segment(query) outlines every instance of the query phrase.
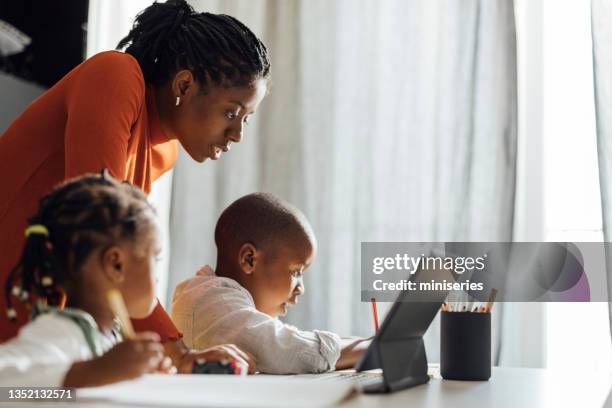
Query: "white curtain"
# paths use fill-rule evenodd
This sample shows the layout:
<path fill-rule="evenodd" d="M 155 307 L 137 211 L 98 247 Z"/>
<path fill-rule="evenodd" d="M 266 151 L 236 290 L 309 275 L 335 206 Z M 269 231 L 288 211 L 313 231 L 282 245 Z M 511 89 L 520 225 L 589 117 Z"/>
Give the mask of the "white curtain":
<path fill-rule="evenodd" d="M 370 305 L 360 303 L 360 241 L 508 241 L 512 239 L 516 156 L 516 52 L 513 1 L 348 0 L 274 1 L 235 0 L 231 1 L 191 0 L 197 10 L 235 15 L 266 42 L 272 58 L 273 87 L 246 131 L 244 140 L 218 162 L 199 165 L 182 153 L 174 173 L 171 218 L 171 254 L 168 297 L 178 282 L 192 275 L 202 264 L 216 264 L 213 232 L 218 215 L 233 200 L 252 191 L 268 191 L 285 198 L 303 210 L 312 223 L 320 244 L 317 258 L 305 276 L 306 292 L 298 307 L 292 309 L 286 320 L 307 329 L 324 328 L 344 334 L 369 335 L 373 332 Z M 437 361 L 438 346 L 428 347 L 429 361 Z M 428 342 L 435 343 L 439 334 L 435 328 L 428 333 Z"/>
<path fill-rule="evenodd" d="M 593 61 L 597 134 L 599 171 L 602 207 L 602 214 L 604 237 L 605 242 L 612 242 L 612 190 L 611 186 L 612 178 L 612 48 L 612 5 L 609 1 L 597 0 L 592 0 L 591 5 L 593 53 Z M 606 255 L 609 319 L 612 336 L 612 245 L 606 244 Z"/>
<path fill-rule="evenodd" d="M 89 0 L 89 7 L 87 31 L 87 47 L 86 58 L 103 51 L 114 50 L 119 41 L 128 33 L 138 12 L 150 5 L 153 1 L 147 0 L 132 0 L 128 1 L 108 0 Z M 170 255 L 169 251 L 170 247 L 169 230 L 170 204 L 173 172 L 171 171 L 164 175 L 153 184 L 149 199 L 156 209 L 161 233 L 161 247 L 160 260 L 156 265 L 156 295 L 162 304 L 167 304 L 166 293 L 167 295 L 168 273 Z"/>

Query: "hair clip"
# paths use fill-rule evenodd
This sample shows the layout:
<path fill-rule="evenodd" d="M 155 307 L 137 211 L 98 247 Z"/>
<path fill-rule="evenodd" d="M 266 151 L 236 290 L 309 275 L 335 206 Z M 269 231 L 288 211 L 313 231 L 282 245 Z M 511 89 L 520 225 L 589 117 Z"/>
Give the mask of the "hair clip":
<path fill-rule="evenodd" d="M 14 308 L 8 308 L 7 311 L 7 317 L 11 320 L 13 321 L 16 320 L 17 314 Z"/>
<path fill-rule="evenodd" d="M 49 236 L 49 232 L 47 228 L 42 224 L 34 224 L 29 226 L 28 226 L 25 231 L 25 236 L 28 237 L 33 234 L 35 234 L 42 235 L 47 237 Z"/>
<path fill-rule="evenodd" d="M 19 297 L 21 293 L 21 288 L 18 286 L 13 286 L 11 292 L 15 297 Z"/>
<path fill-rule="evenodd" d="M 20 296 L 20 297 L 21 302 L 26 302 L 28 299 L 29 295 L 27 291 L 26 290 L 22 290 Z"/>

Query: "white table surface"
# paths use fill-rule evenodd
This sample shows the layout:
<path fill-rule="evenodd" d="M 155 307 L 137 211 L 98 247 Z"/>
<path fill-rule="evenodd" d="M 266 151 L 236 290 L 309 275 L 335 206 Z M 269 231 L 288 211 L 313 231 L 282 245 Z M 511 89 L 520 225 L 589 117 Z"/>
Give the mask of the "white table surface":
<path fill-rule="evenodd" d="M 442 380 L 434 366 L 430 371 L 435 376 L 429 383 L 391 394 L 370 395 L 360 394 L 355 396 L 339 405 L 342 408 L 369 407 L 391 408 L 422 407 L 466 408 L 489 407 L 529 408 L 564 407 L 586 408 L 603 406 L 612 386 L 612 374 L 602 375 L 567 373 L 543 369 L 494 367 L 490 381 L 475 382 Z M 118 408 L 134 406 L 108 403 L 75 401 L 77 403 L 40 403 L 32 405 L 37 407 L 98 408 Z M 25 408 L 31 404 L 23 403 L 0 403 L 0 407 L 8 406 Z M 287 401 L 287 406 L 291 407 L 291 401 Z"/>
<path fill-rule="evenodd" d="M 437 372 L 429 383 L 385 396 L 360 395 L 356 398 L 348 401 L 341 405 L 342 408 L 362 407 L 382 407 L 386 408 L 403 407 L 441 407 L 456 408 L 460 407 L 473 408 L 479 407 L 512 408 L 523 408 L 572 407 L 576 408 L 603 407 L 612 386 L 612 374 L 604 375 L 579 375 L 543 369 L 494 367 L 490 381 L 477 382 L 442 380 Z"/>

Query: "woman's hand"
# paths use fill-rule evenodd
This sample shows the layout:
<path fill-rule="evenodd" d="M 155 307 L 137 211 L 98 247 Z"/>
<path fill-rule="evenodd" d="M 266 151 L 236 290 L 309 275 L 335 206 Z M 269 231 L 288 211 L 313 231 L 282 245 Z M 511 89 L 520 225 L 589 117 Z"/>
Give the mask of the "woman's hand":
<path fill-rule="evenodd" d="M 100 357 L 86 361 L 74 363 L 64 378 L 64 387 L 82 387 L 103 385 L 135 378 L 144 374 L 162 370 L 166 371 L 171 369 L 172 365 L 164 361 L 164 350 L 159 337 L 156 333 L 143 332 L 145 333 L 137 333 L 134 339 L 126 340 L 116 345 Z"/>
<path fill-rule="evenodd" d="M 202 350 L 192 350 L 187 348 L 182 340 L 165 343 L 166 352 L 172 359 L 178 370 L 178 373 L 188 374 L 192 373 L 194 360 L 203 359 L 210 361 L 216 361 L 227 360 L 237 366 L 248 370 L 248 374 L 254 374 L 256 370 L 256 361 L 253 355 L 242 350 L 232 344 L 227 344 L 216 346 Z"/>
<path fill-rule="evenodd" d="M 176 374 L 177 372 L 177 368 L 175 367 L 171 358 L 167 356 L 164 356 L 156 370 L 157 373 L 168 374 Z"/>

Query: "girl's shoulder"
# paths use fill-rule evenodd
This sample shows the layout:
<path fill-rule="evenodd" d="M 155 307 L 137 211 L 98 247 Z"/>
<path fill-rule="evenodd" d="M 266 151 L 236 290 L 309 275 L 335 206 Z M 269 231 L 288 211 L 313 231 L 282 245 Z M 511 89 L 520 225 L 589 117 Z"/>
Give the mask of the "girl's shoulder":
<path fill-rule="evenodd" d="M 70 319 L 55 313 L 46 313 L 37 316 L 25 325 L 20 331 L 19 336 L 32 337 L 42 336 L 48 339 L 56 336 L 71 337 L 80 334 L 79 326 Z"/>
<path fill-rule="evenodd" d="M 22 327 L 15 341 L 18 344 L 27 344 L 31 345 L 38 344 L 38 347 L 43 350 L 47 349 L 54 350 L 54 353 L 59 353 L 73 357 L 83 357 L 88 354 L 88 346 L 81 330 L 77 324 L 70 319 L 55 313 L 47 313 L 38 316 Z"/>

